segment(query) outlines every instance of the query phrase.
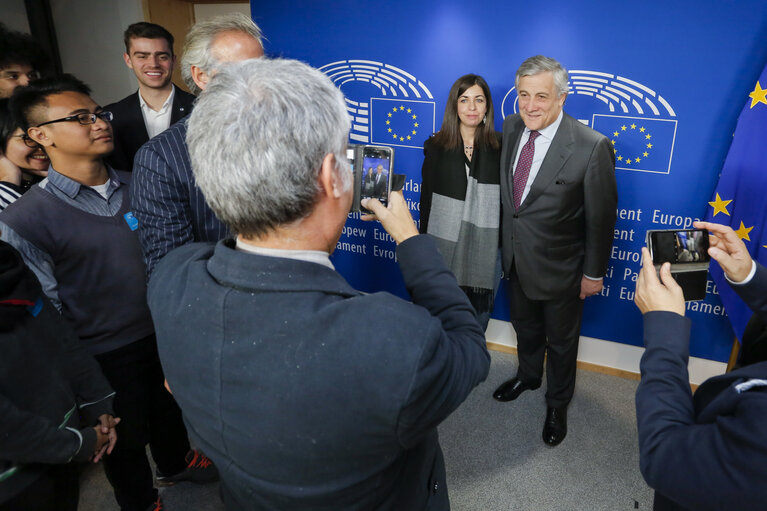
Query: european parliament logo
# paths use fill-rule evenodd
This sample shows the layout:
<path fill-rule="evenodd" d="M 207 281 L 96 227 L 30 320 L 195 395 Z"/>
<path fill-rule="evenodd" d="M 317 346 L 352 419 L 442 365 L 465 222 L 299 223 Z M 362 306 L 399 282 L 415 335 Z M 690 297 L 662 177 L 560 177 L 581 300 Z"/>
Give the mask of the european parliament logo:
<path fill-rule="evenodd" d="M 659 94 L 649 87 L 624 77 L 601 72 L 582 70 L 573 70 L 569 72 L 568 95 L 564 110 L 583 123 L 602 133 L 610 139 L 616 156 L 616 169 L 666 174 L 670 173 L 677 126 L 676 113 L 670 104 Z M 518 98 L 514 87 L 504 97 L 501 109 L 504 117 L 518 111 Z"/>
<path fill-rule="evenodd" d="M 429 89 L 417 78 L 403 70 L 391 65 L 369 60 L 343 60 L 324 65 L 318 69 L 330 77 L 333 82 L 344 94 L 348 112 L 351 119 L 350 138 L 353 142 L 415 148 L 422 148 L 424 142 L 435 130 L 435 102 Z"/>

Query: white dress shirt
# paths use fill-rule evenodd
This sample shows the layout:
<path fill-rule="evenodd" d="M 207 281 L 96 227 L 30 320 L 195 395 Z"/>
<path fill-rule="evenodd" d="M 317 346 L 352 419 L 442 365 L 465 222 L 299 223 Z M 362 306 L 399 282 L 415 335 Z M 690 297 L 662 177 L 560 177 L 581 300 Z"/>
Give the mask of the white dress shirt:
<path fill-rule="evenodd" d="M 540 135 L 534 141 L 535 148 L 534 155 L 529 174 L 520 202 L 524 202 L 537 175 L 554 137 L 560 125 L 563 118 L 563 113 L 562 110 L 555 121 L 550 125 L 538 131 Z M 513 167 L 513 172 L 516 172 L 516 170 L 522 147 L 529 141 L 530 131 L 526 126 L 522 135 L 519 144 Z"/>
<path fill-rule="evenodd" d="M 175 94 L 175 86 L 172 85 L 171 92 L 159 111 L 155 111 L 147 104 L 139 91 L 138 95 L 147 133 L 150 139 L 166 130 L 170 125 L 172 110 L 171 108 Z"/>

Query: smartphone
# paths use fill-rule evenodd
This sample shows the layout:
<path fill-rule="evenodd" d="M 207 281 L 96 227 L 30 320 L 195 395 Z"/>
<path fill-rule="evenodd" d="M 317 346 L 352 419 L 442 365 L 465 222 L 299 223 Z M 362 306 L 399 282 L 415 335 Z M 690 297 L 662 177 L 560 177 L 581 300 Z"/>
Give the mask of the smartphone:
<path fill-rule="evenodd" d="M 654 265 L 659 266 L 666 262 L 672 263 L 672 270 L 684 268 L 674 268 L 683 265 L 694 263 L 710 263 L 710 257 L 708 253 L 709 243 L 708 231 L 701 229 L 690 229 L 688 230 L 655 230 L 648 231 L 648 248 L 651 253 Z"/>
<path fill-rule="evenodd" d="M 360 200 L 367 198 L 376 198 L 384 205 L 388 205 L 388 199 L 391 188 L 393 169 L 393 161 L 394 153 L 392 148 L 384 146 L 362 145 L 354 145 L 347 148 L 347 156 L 355 177 L 355 196 L 351 211 L 371 212 L 360 206 Z"/>
<path fill-rule="evenodd" d="M 706 295 L 708 268 L 710 261 L 710 257 L 708 253 L 709 243 L 709 236 L 708 231 L 701 229 L 690 229 L 686 230 L 647 230 L 647 244 L 655 269 L 659 272 L 661 265 L 667 262 L 671 263 L 671 275 L 675 279 L 682 289 L 685 301 L 695 301 L 705 299 Z"/>

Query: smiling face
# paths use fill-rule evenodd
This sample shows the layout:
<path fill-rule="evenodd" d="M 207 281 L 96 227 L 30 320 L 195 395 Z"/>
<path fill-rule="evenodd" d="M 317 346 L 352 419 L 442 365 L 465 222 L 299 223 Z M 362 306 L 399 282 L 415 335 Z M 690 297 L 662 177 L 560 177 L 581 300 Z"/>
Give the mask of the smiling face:
<path fill-rule="evenodd" d="M 519 113 L 526 127 L 534 131 L 543 129 L 554 123 L 561 112 L 567 94 L 558 94 L 552 73 L 547 71 L 538 74 L 521 77 L 517 86 Z"/>
<path fill-rule="evenodd" d="M 23 170 L 39 176 L 46 176 L 50 161 L 48 157 L 41 147 L 37 145 L 33 148 L 28 147 L 22 138 L 23 132 L 19 127 L 11 136 L 5 149 L 5 156 L 14 164 Z"/>
<path fill-rule="evenodd" d="M 69 162 L 73 158 L 78 159 L 82 158 L 90 160 L 107 155 L 113 150 L 112 131 L 111 124 L 97 117 L 95 124 L 83 125 L 76 120 L 58 122 L 38 127 L 33 127 L 28 130 L 29 136 L 45 147 L 50 157 L 55 162 L 59 158 L 66 158 Z M 69 91 L 50 95 L 46 99 L 46 105 L 42 114 L 43 122 L 59 119 L 83 113 L 95 113 L 103 111 L 89 96 L 81 93 Z"/>
<path fill-rule="evenodd" d="M 461 125 L 468 127 L 477 127 L 483 120 L 487 111 L 487 106 L 485 94 L 479 85 L 473 85 L 464 91 L 457 99 L 457 112 Z"/>
<path fill-rule="evenodd" d="M 175 61 L 169 42 L 162 38 L 153 39 L 147 38 L 131 38 L 129 52 L 123 55 L 126 65 L 131 68 L 142 86 L 155 89 L 162 89 L 169 86 Z"/>

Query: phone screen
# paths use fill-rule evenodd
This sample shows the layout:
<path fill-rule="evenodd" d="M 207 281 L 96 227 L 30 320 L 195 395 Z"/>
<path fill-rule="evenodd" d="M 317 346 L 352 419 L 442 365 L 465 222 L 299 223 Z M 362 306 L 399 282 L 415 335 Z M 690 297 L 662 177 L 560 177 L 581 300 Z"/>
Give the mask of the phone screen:
<path fill-rule="evenodd" d="M 709 247 L 708 231 L 702 230 L 680 230 L 678 231 L 656 231 L 650 233 L 651 239 L 653 263 L 657 266 L 669 261 L 671 264 L 700 263 L 711 261 L 707 251 Z"/>
<path fill-rule="evenodd" d="M 391 149 L 384 147 L 375 147 L 367 146 L 363 148 L 362 171 L 362 178 L 360 182 L 360 198 L 377 198 L 383 205 L 387 205 L 390 186 L 391 166 Z"/>

